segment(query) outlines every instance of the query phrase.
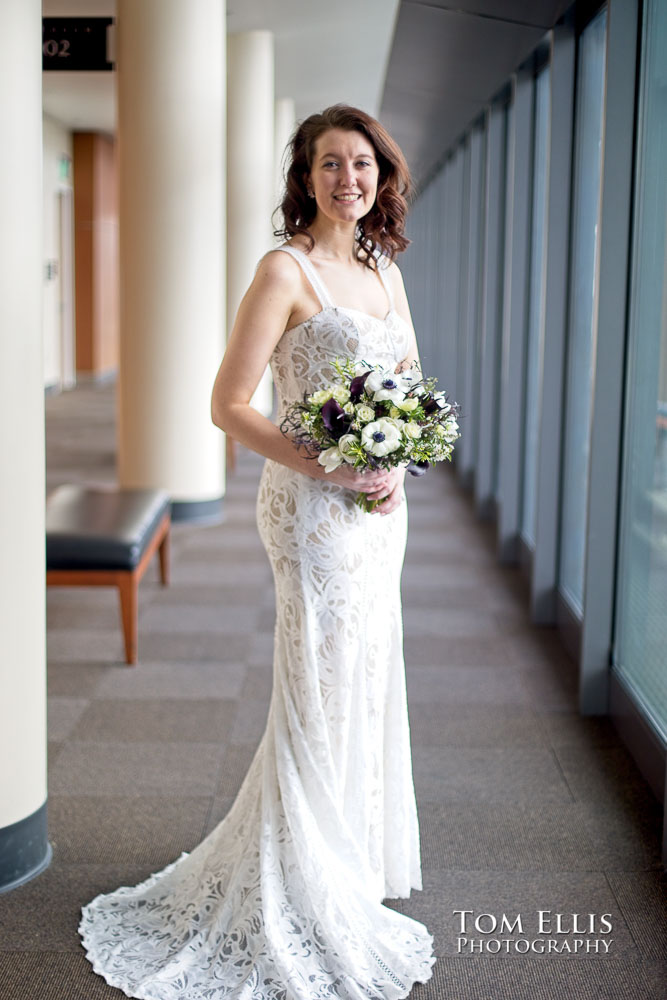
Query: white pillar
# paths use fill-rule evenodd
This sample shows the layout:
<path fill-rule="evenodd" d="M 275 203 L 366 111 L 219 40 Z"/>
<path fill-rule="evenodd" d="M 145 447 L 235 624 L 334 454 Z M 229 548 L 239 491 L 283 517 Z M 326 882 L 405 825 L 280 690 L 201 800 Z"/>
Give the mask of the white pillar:
<path fill-rule="evenodd" d="M 211 423 L 210 410 L 211 389 L 222 354 L 224 339 L 224 218 L 225 4 L 218 0 L 119 0 L 117 32 L 120 264 L 119 481 L 125 487 L 163 487 L 171 493 L 177 520 L 217 517 L 224 489 L 224 449 L 219 430 Z"/>
<path fill-rule="evenodd" d="M 274 126 L 274 58 L 273 35 L 267 31 L 249 31 L 228 36 L 228 107 L 227 130 L 228 166 L 227 199 L 227 327 L 231 330 L 239 304 L 253 278 L 257 262 L 275 243 L 272 233 L 271 215 L 275 207 Z M 272 400 L 271 382 L 268 369 L 251 401 L 265 416 L 271 412 Z"/>
<path fill-rule="evenodd" d="M 295 101 L 291 98 L 280 98 L 275 101 L 274 153 L 275 175 L 276 175 L 275 206 L 279 205 L 284 193 L 284 159 L 287 145 L 292 135 L 295 125 Z M 278 215 L 275 221 L 279 221 Z"/>
<path fill-rule="evenodd" d="M 24 0 L 19 4 L 2 1 L 3 44 L 7 47 L 0 62 L 0 127 L 5 153 L 0 159 L 0 458 L 2 473 L 0 496 L 0 634 L 3 640 L 0 661 L 0 892 L 37 875 L 51 859 L 46 830 L 46 711 L 44 481 L 44 397 L 42 359 L 42 160 L 41 7 L 39 0 Z"/>

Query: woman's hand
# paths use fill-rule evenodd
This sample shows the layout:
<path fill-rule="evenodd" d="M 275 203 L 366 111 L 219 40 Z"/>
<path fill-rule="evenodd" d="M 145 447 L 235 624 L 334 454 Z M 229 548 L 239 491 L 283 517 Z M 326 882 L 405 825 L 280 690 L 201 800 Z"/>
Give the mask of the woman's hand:
<path fill-rule="evenodd" d="M 369 500 L 382 501 L 370 513 L 388 514 L 397 508 L 402 501 L 402 490 L 406 469 L 402 468 L 375 471 L 367 470 L 358 470 L 348 464 L 343 464 L 332 472 L 323 475 L 322 478 L 355 491 L 366 493 Z"/>
<path fill-rule="evenodd" d="M 320 473 L 319 478 L 358 492 L 363 492 L 369 494 L 377 492 L 385 487 L 390 477 L 390 472 L 386 470 L 373 471 L 369 469 L 357 470 L 350 464 L 344 463 L 330 473 L 325 473 L 320 465 L 319 469 Z"/>
<path fill-rule="evenodd" d="M 379 488 L 368 492 L 368 499 L 382 501 L 370 513 L 383 515 L 390 514 L 399 507 L 403 500 L 403 487 L 406 471 L 405 467 L 393 468 L 386 475 L 385 482 Z"/>

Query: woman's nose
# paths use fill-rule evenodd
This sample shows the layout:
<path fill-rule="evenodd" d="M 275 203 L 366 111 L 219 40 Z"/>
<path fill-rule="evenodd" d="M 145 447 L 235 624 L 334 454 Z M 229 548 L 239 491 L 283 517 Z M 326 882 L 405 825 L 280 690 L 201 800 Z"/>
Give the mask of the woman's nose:
<path fill-rule="evenodd" d="M 346 186 L 352 186 L 354 183 L 356 174 L 354 168 L 353 164 L 349 164 L 343 166 L 341 174 L 343 182 Z"/>

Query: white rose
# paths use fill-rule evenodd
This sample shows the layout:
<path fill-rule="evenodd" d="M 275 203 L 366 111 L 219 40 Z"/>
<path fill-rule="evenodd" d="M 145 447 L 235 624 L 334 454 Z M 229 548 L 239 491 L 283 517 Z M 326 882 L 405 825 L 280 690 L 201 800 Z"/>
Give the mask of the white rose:
<path fill-rule="evenodd" d="M 333 396 L 331 391 L 322 389 L 311 394 L 308 398 L 308 403 L 320 406 Z"/>
<path fill-rule="evenodd" d="M 365 423 L 372 421 L 375 417 L 375 412 L 373 408 L 365 404 L 358 404 L 356 408 L 356 414 L 359 420 Z"/>
<path fill-rule="evenodd" d="M 355 460 L 355 456 L 350 453 L 350 444 L 358 444 L 358 437 L 354 434 L 343 434 L 338 442 L 338 448 L 342 456 L 344 461 L 353 464 Z"/>
<path fill-rule="evenodd" d="M 351 416 L 355 416 L 355 408 L 354 404 L 350 402 L 346 402 L 343 407 L 345 413 Z"/>
<path fill-rule="evenodd" d="M 381 418 L 363 427 L 361 443 L 365 450 L 378 457 L 386 455 L 394 451 L 400 446 L 401 436 L 400 426 L 393 420 L 389 418 Z"/>
<path fill-rule="evenodd" d="M 407 437 L 413 440 L 417 439 L 421 436 L 422 430 L 421 426 L 414 421 L 409 421 L 404 425 L 403 430 Z"/>
<path fill-rule="evenodd" d="M 419 403 L 418 399 L 412 398 L 405 398 L 402 402 L 396 404 L 399 409 L 405 412 L 412 412 L 418 407 Z"/>
<path fill-rule="evenodd" d="M 338 403 L 342 405 L 347 402 L 350 398 L 350 393 L 349 389 L 343 386 L 336 386 L 332 391 L 331 395 Z"/>
<path fill-rule="evenodd" d="M 321 452 L 318 457 L 318 463 L 324 467 L 326 473 L 330 473 L 340 466 L 343 460 L 343 457 L 340 452 L 338 446 L 333 446 Z"/>

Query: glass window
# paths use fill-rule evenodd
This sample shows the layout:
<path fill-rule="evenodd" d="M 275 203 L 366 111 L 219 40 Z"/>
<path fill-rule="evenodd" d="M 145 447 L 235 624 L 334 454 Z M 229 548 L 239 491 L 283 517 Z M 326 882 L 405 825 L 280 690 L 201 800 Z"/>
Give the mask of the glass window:
<path fill-rule="evenodd" d="M 494 497 L 498 496 L 498 461 L 500 410 L 501 374 L 500 352 L 501 346 L 503 302 L 502 304 L 503 286 L 502 276 L 504 271 L 506 237 L 507 181 L 506 159 L 507 155 L 507 137 L 509 113 L 509 107 L 507 104 L 503 109 L 502 129 L 500 142 L 503 165 L 502 170 L 502 183 L 503 194 L 499 218 L 499 240 L 497 244 L 498 258 L 499 283 L 496 321 L 498 325 L 497 337 L 498 348 L 497 361 L 494 371 L 494 411 L 492 415 L 492 423 L 491 434 L 492 438 L 491 453 L 492 458 L 491 481 L 491 491 Z M 487 155 L 490 147 L 489 137 L 487 134 Z M 485 170 L 488 174 L 489 162 L 488 157 Z M 485 184 L 489 183 L 485 174 Z"/>
<path fill-rule="evenodd" d="M 536 77 L 531 241 L 526 385 L 525 446 L 521 527 L 521 537 L 534 549 L 535 539 L 536 462 L 537 452 L 540 360 L 544 327 L 544 302 L 543 269 L 546 219 L 546 194 L 548 147 L 549 96 L 550 70 L 547 64 Z"/>
<path fill-rule="evenodd" d="M 570 291 L 565 412 L 563 482 L 560 546 L 560 569 L 559 590 L 577 616 L 581 617 L 582 611 L 591 407 L 593 380 L 593 331 L 599 211 L 607 13 L 604 8 L 587 26 L 578 39 L 576 113 L 574 154 L 573 205 L 569 287 Z"/>
<path fill-rule="evenodd" d="M 619 565 L 613 666 L 625 679 L 645 713 L 665 739 L 667 735 L 667 473 L 667 293 L 666 289 L 667 171 L 667 5 L 661 0 L 647 0 L 643 9 L 641 75 L 636 164 L 622 480 Z"/>
<path fill-rule="evenodd" d="M 493 493 L 496 503 L 500 504 L 499 444 L 502 384 L 501 379 L 502 331 L 504 310 L 508 307 L 505 300 L 506 280 L 506 270 L 511 254 L 511 220 L 513 173 L 513 166 L 510 160 L 512 155 L 514 120 L 514 101 L 512 100 L 507 104 L 505 123 L 504 149 L 505 153 L 505 189 L 504 222 L 501 280 L 503 300 L 500 320 L 501 328 L 499 335 L 499 349 L 497 369 L 497 421 L 495 430 L 493 478 Z"/>

